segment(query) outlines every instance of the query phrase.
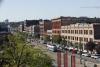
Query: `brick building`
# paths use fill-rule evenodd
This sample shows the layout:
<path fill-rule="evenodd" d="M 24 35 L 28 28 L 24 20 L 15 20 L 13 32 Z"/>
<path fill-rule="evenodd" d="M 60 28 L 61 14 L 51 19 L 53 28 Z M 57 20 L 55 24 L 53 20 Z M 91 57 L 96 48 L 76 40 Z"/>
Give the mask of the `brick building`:
<path fill-rule="evenodd" d="M 65 17 L 61 16 L 61 17 L 53 19 L 52 20 L 52 34 L 55 35 L 60 35 L 61 33 L 61 26 L 68 25 L 73 23 L 72 20 L 72 18 L 76 18 L 74 17 Z"/>

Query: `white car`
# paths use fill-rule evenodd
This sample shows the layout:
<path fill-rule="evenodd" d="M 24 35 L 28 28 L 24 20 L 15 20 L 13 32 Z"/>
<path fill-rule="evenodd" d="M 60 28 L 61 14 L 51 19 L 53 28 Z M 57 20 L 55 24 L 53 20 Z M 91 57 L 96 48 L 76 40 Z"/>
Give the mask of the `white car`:
<path fill-rule="evenodd" d="M 87 53 L 82 53 L 82 56 L 90 57 L 91 55 Z"/>
<path fill-rule="evenodd" d="M 92 58 L 96 59 L 100 58 L 100 54 L 95 54 L 91 55 Z"/>
<path fill-rule="evenodd" d="M 83 50 L 82 55 L 83 56 L 90 57 L 91 55 L 86 51 L 88 50 Z"/>
<path fill-rule="evenodd" d="M 46 46 L 48 50 L 55 52 L 57 51 L 57 47 L 54 45 L 48 45 Z"/>
<path fill-rule="evenodd" d="M 73 50 L 73 47 L 69 47 L 68 49 L 69 51 Z"/>

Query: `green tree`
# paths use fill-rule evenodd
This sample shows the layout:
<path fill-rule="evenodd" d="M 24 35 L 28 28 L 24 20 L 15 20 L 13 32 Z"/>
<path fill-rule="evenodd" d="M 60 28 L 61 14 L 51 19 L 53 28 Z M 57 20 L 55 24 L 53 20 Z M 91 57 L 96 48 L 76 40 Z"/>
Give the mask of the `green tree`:
<path fill-rule="evenodd" d="M 41 50 L 34 48 L 33 47 L 26 44 L 25 42 L 26 42 L 23 35 L 22 35 L 18 33 L 15 35 L 10 35 L 8 36 L 9 42 L 9 46 L 5 49 L 3 51 L 2 55 L 0 55 L 0 58 L 2 58 L 2 61 L 0 63 L 2 64 L 1 67 L 51 67 L 52 61 L 49 56 L 48 56 L 41 51 Z"/>
<path fill-rule="evenodd" d="M 95 48 L 96 45 L 93 41 L 89 41 L 85 46 L 86 49 L 92 52 Z"/>
<path fill-rule="evenodd" d="M 56 35 L 52 37 L 52 41 L 55 43 L 56 43 L 60 44 L 62 40 L 61 36 L 60 35 Z"/>
<path fill-rule="evenodd" d="M 100 45 L 98 45 L 100 44 L 96 45 L 95 49 L 98 55 L 99 53 L 100 55 Z"/>
<path fill-rule="evenodd" d="M 78 49 L 78 43 L 74 43 L 74 47 Z"/>
<path fill-rule="evenodd" d="M 50 42 L 50 36 L 46 35 L 44 37 L 44 41 L 48 42 L 49 40 Z"/>
<path fill-rule="evenodd" d="M 63 38 L 60 43 L 61 45 L 65 47 L 67 44 L 67 40 L 66 42 L 65 38 Z"/>
<path fill-rule="evenodd" d="M 78 47 L 82 52 L 83 50 L 83 45 L 84 44 L 80 43 L 79 42 Z"/>

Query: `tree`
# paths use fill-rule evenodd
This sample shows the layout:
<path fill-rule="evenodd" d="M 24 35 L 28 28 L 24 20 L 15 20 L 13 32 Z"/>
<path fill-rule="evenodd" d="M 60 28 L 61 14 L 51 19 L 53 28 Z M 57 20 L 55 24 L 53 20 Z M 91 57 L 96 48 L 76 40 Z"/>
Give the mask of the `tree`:
<path fill-rule="evenodd" d="M 83 51 L 83 46 L 81 42 L 80 44 L 79 42 L 78 47 L 80 50 L 81 51 Z"/>
<path fill-rule="evenodd" d="M 100 45 L 98 45 L 100 44 L 96 45 L 95 49 L 98 55 L 99 53 L 100 55 Z"/>
<path fill-rule="evenodd" d="M 74 47 L 78 49 L 78 43 L 74 43 Z"/>
<path fill-rule="evenodd" d="M 46 35 L 44 37 L 44 41 L 47 41 L 45 42 L 50 41 L 50 36 Z"/>
<path fill-rule="evenodd" d="M 63 40 L 62 39 L 60 35 L 56 35 L 52 37 L 52 41 L 55 43 L 61 44 L 59 43 Z"/>
<path fill-rule="evenodd" d="M 67 40 L 66 42 L 65 38 L 63 38 L 60 43 L 61 45 L 65 47 L 67 44 Z"/>
<path fill-rule="evenodd" d="M 96 44 L 92 41 L 88 41 L 90 42 L 86 43 L 85 48 L 90 51 L 92 52 L 95 48 Z"/>
<path fill-rule="evenodd" d="M 15 35 L 10 35 L 8 36 L 9 42 L 9 46 L 5 49 L 3 51 L 2 55 L 0 55 L 0 58 L 2 58 L 2 61 L 0 61 L 1 65 L 2 63 L 1 67 L 51 67 L 52 61 L 50 57 L 45 54 L 40 50 L 32 47 L 32 46 L 27 45 L 25 42 L 26 42 L 23 35 L 17 34 Z"/>

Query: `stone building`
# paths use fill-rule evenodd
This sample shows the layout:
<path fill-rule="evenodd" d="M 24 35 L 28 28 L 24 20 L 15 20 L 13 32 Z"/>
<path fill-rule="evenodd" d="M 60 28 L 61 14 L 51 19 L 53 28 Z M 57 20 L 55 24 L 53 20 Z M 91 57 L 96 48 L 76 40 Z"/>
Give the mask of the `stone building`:
<path fill-rule="evenodd" d="M 95 42 L 98 42 L 100 39 L 100 24 L 98 23 L 89 24 L 85 23 L 75 23 L 77 24 L 72 24 L 64 26 L 61 26 L 61 36 L 65 38 L 67 42 L 68 41 L 71 42 L 75 44 L 75 43 L 79 43 L 77 44 L 82 43 L 83 45 L 83 49 L 84 47 L 84 45 L 91 40 Z"/>

